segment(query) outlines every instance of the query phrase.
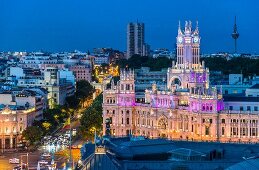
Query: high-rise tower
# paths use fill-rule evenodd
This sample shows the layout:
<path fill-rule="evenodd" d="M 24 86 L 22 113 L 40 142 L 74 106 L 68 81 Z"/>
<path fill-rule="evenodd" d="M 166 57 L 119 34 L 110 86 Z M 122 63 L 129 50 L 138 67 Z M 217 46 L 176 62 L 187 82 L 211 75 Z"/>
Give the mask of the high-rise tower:
<path fill-rule="evenodd" d="M 139 55 L 143 56 L 144 50 L 143 51 L 145 45 L 144 38 L 144 23 L 129 23 L 127 27 L 127 59 L 131 57 L 131 56 L 135 54 L 139 54 Z"/>
<path fill-rule="evenodd" d="M 237 30 L 236 20 L 236 16 L 235 15 L 234 26 L 232 36 L 233 40 L 234 38 L 235 45 L 235 49 L 234 53 L 237 53 L 237 40 L 239 36 L 239 34 Z"/>

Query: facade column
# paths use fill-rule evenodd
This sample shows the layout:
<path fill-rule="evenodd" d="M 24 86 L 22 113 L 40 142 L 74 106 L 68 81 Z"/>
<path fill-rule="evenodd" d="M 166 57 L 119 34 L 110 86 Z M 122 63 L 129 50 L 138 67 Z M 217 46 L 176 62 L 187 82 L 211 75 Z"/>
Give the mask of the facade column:
<path fill-rule="evenodd" d="M 13 146 L 13 135 L 10 135 L 10 147 L 12 150 Z"/>
<path fill-rule="evenodd" d="M 182 118 L 182 132 L 185 132 L 185 115 L 183 115 Z M 183 136 L 182 137 L 183 139 Z"/>
<path fill-rule="evenodd" d="M 4 134 L 2 139 L 4 140 L 2 141 L 3 143 L 2 147 L 3 145 L 2 149 L 3 147 L 3 153 L 5 150 L 5 136 Z"/>
<path fill-rule="evenodd" d="M 238 134 L 238 137 L 240 140 L 241 136 L 241 122 L 242 118 L 241 120 L 239 116 L 238 123 L 238 132 L 237 130 Z"/>
<path fill-rule="evenodd" d="M 4 145 L 3 144 L 4 137 L 5 136 L 1 135 L 1 152 L 5 151 L 3 149 Z"/>
<path fill-rule="evenodd" d="M 226 130 L 225 128 L 226 136 L 228 139 L 231 137 L 231 132 L 230 121 L 230 117 L 227 116 L 225 120 L 226 124 Z"/>
<path fill-rule="evenodd" d="M 212 120 L 213 122 L 211 123 L 215 125 L 213 125 L 214 130 L 214 134 L 212 134 L 214 139 L 217 141 L 219 133 L 218 130 L 219 132 L 219 126 L 218 115 L 215 115 Z"/>
<path fill-rule="evenodd" d="M 127 111 L 125 108 L 123 116 L 123 123 L 125 128 L 121 128 L 123 129 L 123 133 L 121 132 L 120 131 L 121 136 L 124 136 L 124 133 L 126 136 L 126 130 L 127 122 L 126 117 Z"/>
<path fill-rule="evenodd" d="M 250 133 L 250 127 L 251 129 L 250 123 L 251 117 L 249 117 L 248 122 L 248 138 L 250 139 L 251 134 Z"/>
<path fill-rule="evenodd" d="M 132 119 L 133 109 L 131 107 L 130 111 L 129 120 L 129 124 L 130 130 L 129 128 L 131 134 L 132 132 L 133 123 Z"/>

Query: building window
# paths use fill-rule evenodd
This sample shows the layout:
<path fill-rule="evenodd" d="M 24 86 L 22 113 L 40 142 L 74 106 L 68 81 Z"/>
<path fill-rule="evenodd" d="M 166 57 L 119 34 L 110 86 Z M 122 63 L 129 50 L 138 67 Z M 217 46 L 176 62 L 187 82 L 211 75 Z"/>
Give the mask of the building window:
<path fill-rule="evenodd" d="M 113 110 L 113 114 L 115 114 L 115 110 Z"/>
<path fill-rule="evenodd" d="M 254 111 L 258 111 L 258 107 L 256 106 L 254 106 Z"/>
<path fill-rule="evenodd" d="M 121 123 L 123 124 L 123 119 L 122 117 Z"/>
<path fill-rule="evenodd" d="M 221 130 L 223 136 L 225 133 L 225 129 L 226 128 L 222 127 L 222 132 Z"/>
<path fill-rule="evenodd" d="M 212 119 L 210 119 L 210 123 L 212 124 Z"/>
<path fill-rule="evenodd" d="M 130 90 L 130 85 L 128 84 L 126 84 L 126 90 Z"/>
<path fill-rule="evenodd" d="M 222 119 L 221 123 L 222 122 L 224 125 L 225 123 L 225 119 Z"/>
<path fill-rule="evenodd" d="M 247 106 L 247 111 L 251 111 L 251 106 Z"/>
<path fill-rule="evenodd" d="M 229 110 L 233 110 L 233 106 L 229 106 Z"/>
<path fill-rule="evenodd" d="M 127 124 L 129 124 L 129 118 L 127 118 Z"/>
<path fill-rule="evenodd" d="M 110 117 L 110 124 L 112 124 L 112 117 Z"/>
<path fill-rule="evenodd" d="M 210 128 L 206 126 L 205 129 L 205 135 L 209 135 L 210 129 Z"/>
<path fill-rule="evenodd" d="M 228 94 L 228 90 L 225 90 L 225 94 Z"/>
<path fill-rule="evenodd" d="M 251 136 L 257 136 L 257 128 L 252 128 L 252 131 Z"/>
<path fill-rule="evenodd" d="M 240 105 L 240 111 L 243 111 L 244 110 L 242 105 L 241 107 Z"/>

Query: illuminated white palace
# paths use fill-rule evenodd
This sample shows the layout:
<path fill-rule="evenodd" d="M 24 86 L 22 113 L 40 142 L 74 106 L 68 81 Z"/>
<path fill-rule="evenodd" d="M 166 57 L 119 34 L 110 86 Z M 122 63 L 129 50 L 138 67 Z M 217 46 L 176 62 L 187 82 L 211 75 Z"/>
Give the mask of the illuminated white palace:
<path fill-rule="evenodd" d="M 113 81 L 110 88 L 105 88 L 103 94 L 103 132 L 105 132 L 105 122 L 108 117 L 111 121 L 111 135 L 118 136 L 124 136 L 130 134 L 137 136 L 158 137 L 166 137 L 172 139 L 195 140 L 202 140 L 228 142 L 258 142 L 259 138 L 258 132 L 259 126 L 259 111 L 250 112 L 229 110 L 228 107 L 229 103 L 224 101 L 221 90 L 218 90 L 214 87 L 209 87 L 209 69 L 205 67 L 204 62 L 200 63 L 200 39 L 198 25 L 192 30 L 191 22 L 185 22 L 185 30 L 182 30 L 179 23 L 178 34 L 176 38 L 177 42 L 177 63 L 173 62 L 171 68 L 168 68 L 167 77 L 167 84 L 164 91 L 160 91 L 156 88 L 156 84 L 152 84 L 152 89 L 145 91 L 145 103 L 136 103 L 135 96 L 134 70 L 122 70 L 120 76 L 120 81 L 115 85 Z"/>

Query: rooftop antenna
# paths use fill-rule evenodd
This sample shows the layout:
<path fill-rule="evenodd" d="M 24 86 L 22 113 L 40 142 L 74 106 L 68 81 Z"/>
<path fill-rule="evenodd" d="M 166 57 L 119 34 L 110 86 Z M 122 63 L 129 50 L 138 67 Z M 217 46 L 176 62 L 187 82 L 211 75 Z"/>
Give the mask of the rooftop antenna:
<path fill-rule="evenodd" d="M 239 36 L 239 34 L 237 30 L 236 20 L 236 16 L 235 15 L 234 26 L 232 36 L 233 40 L 234 38 L 235 45 L 235 49 L 234 53 L 237 53 L 237 40 Z"/>

